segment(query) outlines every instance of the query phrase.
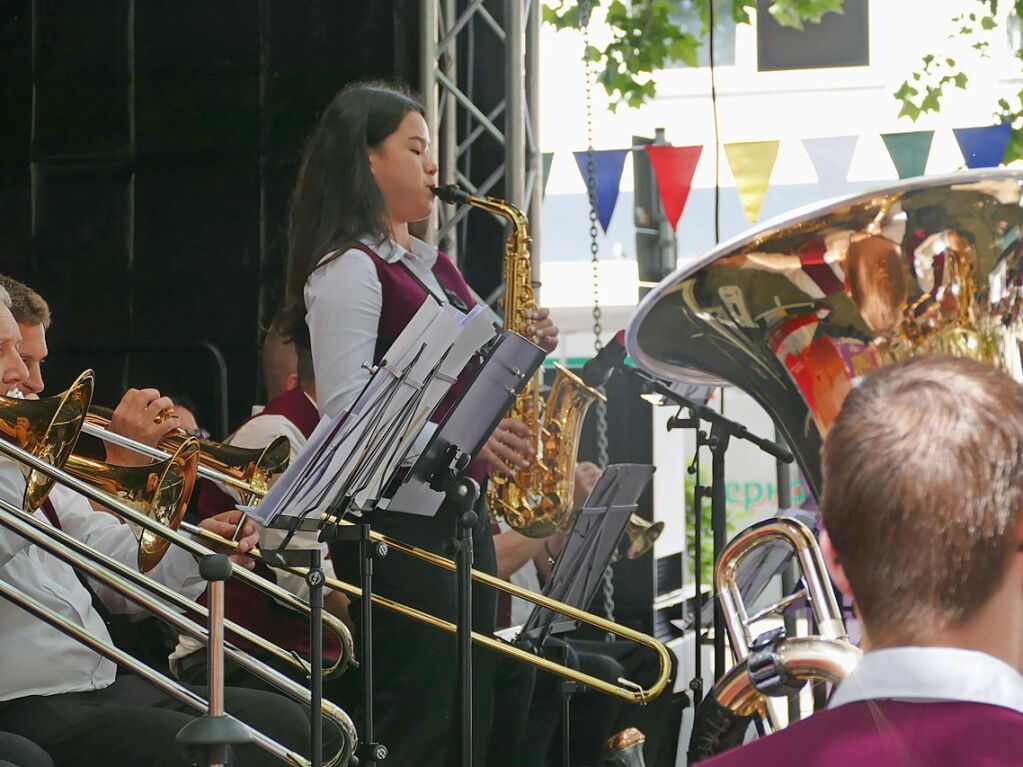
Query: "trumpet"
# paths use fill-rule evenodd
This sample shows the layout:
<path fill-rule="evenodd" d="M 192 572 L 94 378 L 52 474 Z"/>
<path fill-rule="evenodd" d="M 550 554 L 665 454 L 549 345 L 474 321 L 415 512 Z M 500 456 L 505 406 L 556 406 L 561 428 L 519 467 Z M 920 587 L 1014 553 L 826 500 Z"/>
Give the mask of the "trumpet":
<path fill-rule="evenodd" d="M 659 668 L 657 678 L 646 688 L 627 680 L 620 680 L 615 684 L 555 662 L 489 635 L 472 631 L 473 642 L 577 683 L 632 703 L 645 703 L 662 692 L 669 680 L 671 667 L 667 649 L 655 638 L 569 605 L 522 588 L 483 572 L 472 569 L 472 580 L 541 606 L 648 648 L 657 655 Z M 374 593 L 371 597 L 372 603 L 453 634 L 457 631 L 454 623 Z M 452 560 L 371 531 L 370 540 L 454 573 L 457 567 Z M 206 530 L 184 523 L 182 529 L 218 547 L 236 547 L 234 543 Z M 325 586 L 357 598 L 362 598 L 362 589 L 336 578 L 327 577 Z M 354 523 L 325 516 L 324 521 L 331 524 L 350 525 Z M 297 575 L 305 576 L 307 568 L 284 568 Z M 257 548 L 246 553 L 260 561 L 262 556 Z"/>
<path fill-rule="evenodd" d="M 177 530 L 183 518 L 194 486 L 200 451 L 195 440 L 190 438 L 180 445 L 169 458 L 158 463 L 139 467 L 116 466 L 71 454 L 63 468 L 69 473 L 86 481 L 171 529 Z M 131 525 L 139 540 L 138 567 L 143 574 L 155 568 L 169 547 L 169 541 L 136 526 Z"/>

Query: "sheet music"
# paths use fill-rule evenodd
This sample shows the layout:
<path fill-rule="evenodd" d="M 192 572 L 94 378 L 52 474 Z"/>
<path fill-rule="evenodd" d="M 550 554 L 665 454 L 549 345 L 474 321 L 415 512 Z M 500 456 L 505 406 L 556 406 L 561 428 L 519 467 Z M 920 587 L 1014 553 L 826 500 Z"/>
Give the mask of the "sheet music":
<path fill-rule="evenodd" d="M 475 310 L 466 315 L 449 305 L 427 300 L 395 341 L 353 405 L 334 419 L 323 418 L 304 448 L 257 507 L 240 507 L 263 525 L 272 526 L 283 517 L 302 517 L 323 511 L 338 494 L 350 497 L 358 507 L 376 499 L 385 483 L 409 451 L 433 411 L 474 353 L 496 333 L 486 314 Z"/>

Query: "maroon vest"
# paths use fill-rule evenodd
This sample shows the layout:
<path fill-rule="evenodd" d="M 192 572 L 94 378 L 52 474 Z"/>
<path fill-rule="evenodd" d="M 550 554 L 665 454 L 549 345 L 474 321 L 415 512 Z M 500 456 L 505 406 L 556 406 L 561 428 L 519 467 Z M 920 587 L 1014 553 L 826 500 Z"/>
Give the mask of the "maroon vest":
<path fill-rule="evenodd" d="M 360 243 L 354 246 L 369 256 L 375 267 L 381 285 L 382 305 L 373 364 L 378 364 L 383 356 L 408 324 L 430 294 L 401 262 L 388 263 L 367 246 Z M 443 289 L 459 297 L 468 308 L 474 306 L 476 301 L 459 271 L 444 253 L 439 253 L 432 271 Z M 435 422 L 441 421 L 451 407 L 465 391 L 472 379 L 477 367 L 476 362 L 470 362 L 435 410 L 431 420 Z"/>
<path fill-rule="evenodd" d="M 227 580 L 225 595 L 225 617 L 284 648 L 304 654 L 309 653 L 309 625 L 308 620 L 276 603 L 272 598 L 236 579 Z M 308 440 L 320 419 L 316 408 L 299 387 L 274 397 L 256 418 L 266 415 L 281 415 L 294 423 Z M 197 506 L 201 518 L 207 518 L 234 508 L 235 501 L 210 481 L 201 480 Z M 323 642 L 325 656 L 334 660 L 338 657 L 340 649 L 334 634 L 325 631 Z M 272 569 L 257 564 L 256 573 L 275 581 Z M 230 640 L 246 650 L 254 649 L 249 643 L 232 634 Z"/>
<path fill-rule="evenodd" d="M 769 736 L 700 763 L 700 767 L 794 767 L 998 767 L 1023 763 L 1023 714 L 1004 707 L 974 703 L 952 702 L 912 702 L 875 700 L 852 703 L 823 711 Z"/>
<path fill-rule="evenodd" d="M 401 262 L 388 263 L 369 247 L 361 243 L 353 246 L 366 254 L 374 264 L 381 287 L 382 304 L 373 363 L 377 364 L 431 294 Z M 476 305 L 476 300 L 460 272 L 443 252 L 439 252 L 432 271 L 442 288 L 460 298 L 468 308 Z M 432 414 L 430 421 L 441 422 L 454 403 L 464 394 L 478 370 L 479 360 L 475 358 L 465 367 Z M 481 482 L 490 472 L 489 463 L 479 460 L 470 465 L 467 475 Z"/>

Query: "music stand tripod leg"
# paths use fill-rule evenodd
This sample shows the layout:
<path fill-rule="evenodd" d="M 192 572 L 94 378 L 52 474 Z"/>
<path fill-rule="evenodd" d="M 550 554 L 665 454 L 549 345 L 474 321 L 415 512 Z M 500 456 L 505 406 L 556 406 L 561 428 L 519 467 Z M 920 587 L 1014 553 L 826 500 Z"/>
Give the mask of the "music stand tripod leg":
<path fill-rule="evenodd" d="M 473 744 L 472 712 L 472 601 L 473 531 L 478 521 L 478 516 L 474 509 L 481 491 L 475 480 L 459 476 L 452 476 L 448 483 L 447 494 L 449 501 L 455 505 L 456 530 L 455 551 L 457 590 L 457 629 L 456 634 L 460 701 L 459 708 L 460 716 L 459 731 L 461 762 L 462 767 L 471 767 Z"/>
<path fill-rule="evenodd" d="M 251 735 L 245 725 L 224 713 L 224 658 L 223 649 L 224 583 L 231 576 L 232 566 L 227 556 L 220 554 L 204 556 L 200 563 L 200 574 L 208 583 L 208 663 L 209 709 L 206 715 L 193 720 L 184 726 L 175 737 L 177 741 L 185 744 L 197 763 L 207 767 L 222 767 L 226 765 L 230 745 L 251 742 Z"/>

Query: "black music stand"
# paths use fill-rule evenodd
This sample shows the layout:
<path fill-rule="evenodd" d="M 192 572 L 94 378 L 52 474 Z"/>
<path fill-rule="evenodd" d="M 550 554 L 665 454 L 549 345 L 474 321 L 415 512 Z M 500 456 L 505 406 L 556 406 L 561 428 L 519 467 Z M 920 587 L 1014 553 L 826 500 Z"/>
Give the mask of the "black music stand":
<path fill-rule="evenodd" d="M 608 467 L 601 475 L 576 519 L 543 591 L 543 595 L 583 610 L 590 604 L 602 582 L 604 574 L 620 544 L 631 516 L 636 512 L 639 498 L 651 481 L 655 469 L 652 465 L 632 464 L 617 464 Z M 553 634 L 574 630 L 579 622 L 536 604 L 515 639 L 515 643 L 536 651 Z M 570 754 L 570 707 L 572 695 L 579 690 L 575 681 L 562 680 L 560 685 L 562 705 L 562 763 L 568 766 Z"/>
<path fill-rule="evenodd" d="M 473 561 L 472 532 L 478 517 L 473 509 L 480 492 L 478 483 L 462 474 L 545 358 L 545 351 L 517 334 L 505 332 L 487 349 L 485 358 L 471 384 L 458 402 L 451 408 L 410 470 L 402 476 L 394 476 L 372 508 L 395 512 L 434 516 L 446 499 L 458 506 L 455 552 L 458 614 L 456 636 L 460 686 L 460 737 L 463 765 L 471 764 L 472 726 L 472 678 L 471 637 L 472 629 L 471 570 Z M 371 747 L 380 747 L 372 742 L 372 612 L 371 608 L 373 559 L 386 554 L 386 545 L 371 545 L 369 524 L 362 523 L 354 527 L 328 525 L 324 533 L 334 557 L 344 556 L 333 548 L 337 541 L 354 538 L 360 542 L 362 582 L 362 668 L 365 715 L 364 735 Z"/>

